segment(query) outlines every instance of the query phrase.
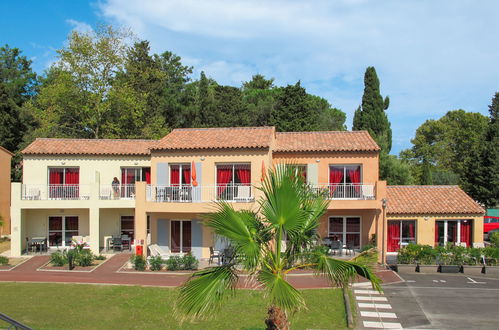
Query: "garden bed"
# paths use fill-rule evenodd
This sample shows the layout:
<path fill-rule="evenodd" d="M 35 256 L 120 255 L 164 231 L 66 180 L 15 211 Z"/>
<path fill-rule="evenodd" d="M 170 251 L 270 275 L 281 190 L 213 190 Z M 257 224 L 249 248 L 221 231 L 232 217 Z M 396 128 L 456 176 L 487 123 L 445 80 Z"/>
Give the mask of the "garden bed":
<path fill-rule="evenodd" d="M 90 272 L 92 271 L 102 264 L 108 260 L 110 259 L 108 258 L 107 258 L 103 260 L 93 260 L 91 265 L 89 266 L 76 266 L 71 270 L 70 271 L 68 265 L 60 266 L 56 266 L 49 262 L 37 269 L 37 270 L 42 271 L 60 271 L 81 272 Z"/>
<path fill-rule="evenodd" d="M 0 271 L 7 271 L 13 269 L 19 265 L 23 263 L 29 259 L 30 258 L 23 257 L 25 258 L 19 258 L 9 257 L 8 259 L 8 263 L 6 264 L 0 264 Z"/>

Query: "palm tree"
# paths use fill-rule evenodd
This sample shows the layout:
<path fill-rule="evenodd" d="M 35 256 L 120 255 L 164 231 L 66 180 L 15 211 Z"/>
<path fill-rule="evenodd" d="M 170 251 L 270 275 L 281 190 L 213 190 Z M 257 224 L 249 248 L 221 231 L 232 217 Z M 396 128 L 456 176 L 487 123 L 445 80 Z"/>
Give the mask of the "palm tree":
<path fill-rule="evenodd" d="M 305 307 L 303 295 L 287 281 L 287 274 L 294 270 L 304 268 L 313 269 L 317 275 L 321 275 L 328 279 L 333 286 L 342 286 L 359 274 L 372 282 L 373 288 L 380 290 L 378 278 L 366 267 L 354 262 L 335 259 L 328 256 L 327 251 L 313 244 L 318 240 L 317 229 L 320 218 L 327 209 L 328 201 L 304 183 L 303 179 L 287 166 L 277 166 L 268 173 L 260 189 L 263 193 L 258 212 L 244 210 L 238 212 L 228 203 L 218 202 L 214 213 L 208 215 L 206 225 L 214 230 L 215 234 L 227 240 L 235 251 L 233 259 L 226 264 L 201 270 L 193 274 L 191 278 L 181 286 L 176 308 L 177 315 L 184 319 L 205 319 L 213 315 L 227 297 L 234 294 L 239 277 L 243 273 L 256 282 L 264 292 L 264 296 L 268 303 L 267 329 L 289 329 L 288 315 Z"/>

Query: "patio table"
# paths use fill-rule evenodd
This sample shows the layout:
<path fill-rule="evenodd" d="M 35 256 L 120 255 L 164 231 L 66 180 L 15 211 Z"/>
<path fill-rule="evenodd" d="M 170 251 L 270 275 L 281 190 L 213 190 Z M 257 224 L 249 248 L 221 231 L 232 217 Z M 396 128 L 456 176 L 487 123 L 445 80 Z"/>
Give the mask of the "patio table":
<path fill-rule="evenodd" d="M 33 245 L 37 248 L 35 249 L 40 252 L 46 249 L 46 237 L 32 237 L 28 242 L 28 246 Z"/>

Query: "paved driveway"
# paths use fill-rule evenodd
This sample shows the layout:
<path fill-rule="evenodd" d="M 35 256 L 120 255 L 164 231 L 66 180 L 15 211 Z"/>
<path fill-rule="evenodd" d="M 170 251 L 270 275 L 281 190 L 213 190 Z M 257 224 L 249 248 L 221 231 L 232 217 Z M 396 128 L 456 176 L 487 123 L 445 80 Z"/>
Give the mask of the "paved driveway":
<path fill-rule="evenodd" d="M 491 274 L 452 274 L 428 273 L 424 274 L 411 271 L 402 271 L 398 274 L 404 279 L 405 283 L 384 285 L 385 295 L 396 313 L 403 328 L 436 329 L 499 329 L 499 276 Z"/>

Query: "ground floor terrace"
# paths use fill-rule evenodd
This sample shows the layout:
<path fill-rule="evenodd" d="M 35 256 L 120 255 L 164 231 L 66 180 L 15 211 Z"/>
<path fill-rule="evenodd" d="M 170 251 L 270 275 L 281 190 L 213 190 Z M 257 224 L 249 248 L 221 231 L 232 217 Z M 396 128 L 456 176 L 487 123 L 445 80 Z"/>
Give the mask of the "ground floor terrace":
<path fill-rule="evenodd" d="M 66 208 L 62 209 L 46 208 L 39 209 L 21 209 L 13 219 L 13 228 L 11 236 L 11 255 L 15 257 L 24 254 L 56 251 L 70 248 L 73 242 L 83 243 L 96 254 L 117 248 L 114 244 L 118 238 L 121 244 L 119 250 L 131 250 L 134 244 L 135 233 L 134 208 Z"/>

